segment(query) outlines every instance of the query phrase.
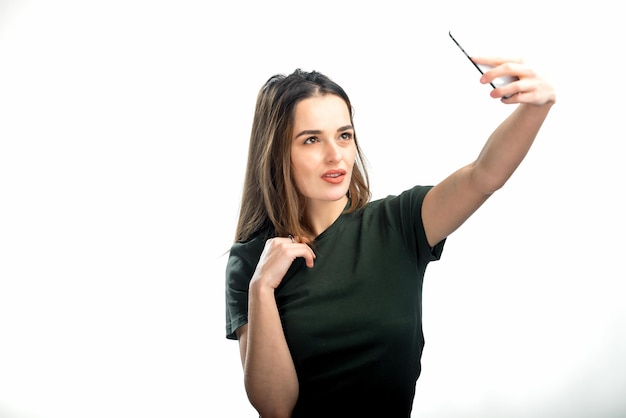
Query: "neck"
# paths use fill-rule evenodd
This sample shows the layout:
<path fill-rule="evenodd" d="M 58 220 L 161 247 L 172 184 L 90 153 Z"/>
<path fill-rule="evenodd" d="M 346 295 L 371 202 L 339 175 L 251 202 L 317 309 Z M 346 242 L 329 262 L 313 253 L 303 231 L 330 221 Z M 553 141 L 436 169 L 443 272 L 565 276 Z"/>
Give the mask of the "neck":
<path fill-rule="evenodd" d="M 334 223 L 343 212 L 348 202 L 347 196 L 345 196 L 336 201 L 309 201 L 307 205 L 307 213 L 309 221 L 315 235 L 318 236 Z"/>

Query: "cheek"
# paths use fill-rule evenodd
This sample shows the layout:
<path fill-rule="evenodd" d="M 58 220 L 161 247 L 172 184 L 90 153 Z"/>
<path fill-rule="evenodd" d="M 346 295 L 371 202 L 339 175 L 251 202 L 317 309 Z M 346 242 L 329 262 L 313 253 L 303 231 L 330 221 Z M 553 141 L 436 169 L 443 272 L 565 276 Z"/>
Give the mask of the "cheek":
<path fill-rule="evenodd" d="M 302 187 L 306 185 L 306 179 L 308 170 L 307 169 L 306 162 L 301 159 L 296 158 L 292 160 L 292 174 L 293 180 L 299 191 L 302 191 Z"/>
<path fill-rule="evenodd" d="M 355 167 L 356 163 L 356 150 L 353 150 L 349 156 L 347 160 L 351 162 L 350 167 L 351 170 Z"/>
<path fill-rule="evenodd" d="M 292 169 L 299 177 L 303 178 L 313 171 L 317 163 L 314 155 L 302 154 L 292 154 L 291 159 Z"/>

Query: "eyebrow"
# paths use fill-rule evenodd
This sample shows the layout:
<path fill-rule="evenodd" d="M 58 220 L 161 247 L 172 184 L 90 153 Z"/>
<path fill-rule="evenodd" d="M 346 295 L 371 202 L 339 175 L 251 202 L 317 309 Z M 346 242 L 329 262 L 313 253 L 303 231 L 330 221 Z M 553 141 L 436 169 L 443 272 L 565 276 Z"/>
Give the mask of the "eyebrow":
<path fill-rule="evenodd" d="M 307 135 L 318 135 L 322 133 L 322 131 L 320 130 L 303 130 L 294 137 L 294 139 L 296 139 L 302 136 Z M 346 125 L 337 129 L 337 132 L 344 132 L 349 130 L 353 130 L 353 126 L 351 125 Z"/>

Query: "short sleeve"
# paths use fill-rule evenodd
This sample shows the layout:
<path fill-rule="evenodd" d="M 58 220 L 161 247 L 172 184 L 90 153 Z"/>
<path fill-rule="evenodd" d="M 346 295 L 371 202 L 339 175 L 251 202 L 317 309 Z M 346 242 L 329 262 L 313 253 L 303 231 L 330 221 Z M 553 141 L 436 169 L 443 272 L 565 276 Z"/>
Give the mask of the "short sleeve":
<path fill-rule="evenodd" d="M 237 337 L 235 333 L 238 328 L 246 324 L 248 320 L 248 294 L 249 284 L 259 259 L 264 243 L 260 240 L 253 240 L 246 243 L 234 243 L 230 250 L 226 267 L 225 297 L 226 319 L 226 338 L 236 340 Z"/>
<path fill-rule="evenodd" d="M 428 192 L 432 189 L 433 186 L 414 187 L 410 192 L 414 194 L 414 202 L 415 210 L 414 212 L 415 226 L 414 230 L 419 242 L 419 248 L 424 250 L 422 256 L 429 261 L 434 261 L 439 260 L 442 254 L 446 239 L 445 238 L 438 243 L 433 247 L 429 246 L 423 223 L 422 212 L 422 207 L 424 198 Z"/>
<path fill-rule="evenodd" d="M 417 252 L 419 260 L 426 265 L 431 261 L 439 260 L 443 251 L 445 239 L 438 243 L 432 248 L 428 243 L 422 217 L 422 204 L 427 193 L 431 190 L 433 186 L 416 186 L 403 192 L 397 196 L 388 198 L 386 202 L 388 211 L 394 214 L 391 223 L 396 223 L 395 227 L 403 233 L 408 246 Z"/>

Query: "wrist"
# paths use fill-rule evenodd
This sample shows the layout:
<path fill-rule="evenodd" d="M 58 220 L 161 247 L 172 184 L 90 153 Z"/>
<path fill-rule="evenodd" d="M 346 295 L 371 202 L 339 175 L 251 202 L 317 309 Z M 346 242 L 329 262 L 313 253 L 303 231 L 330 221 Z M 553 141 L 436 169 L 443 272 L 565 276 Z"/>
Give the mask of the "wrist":
<path fill-rule="evenodd" d="M 275 288 L 270 285 L 265 281 L 258 277 L 251 279 L 249 286 L 249 296 L 255 298 L 274 297 Z"/>

